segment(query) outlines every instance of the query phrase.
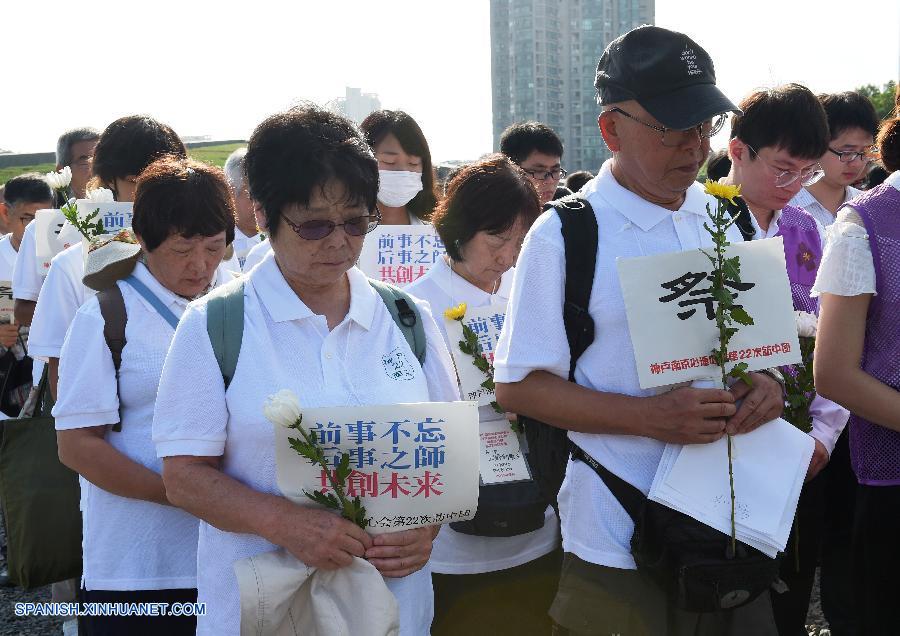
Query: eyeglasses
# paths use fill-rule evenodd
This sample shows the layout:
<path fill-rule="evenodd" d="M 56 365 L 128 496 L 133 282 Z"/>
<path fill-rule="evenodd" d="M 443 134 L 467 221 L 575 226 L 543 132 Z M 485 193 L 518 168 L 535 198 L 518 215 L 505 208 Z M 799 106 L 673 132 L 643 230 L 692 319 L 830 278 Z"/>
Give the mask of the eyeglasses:
<path fill-rule="evenodd" d="M 328 220 L 319 219 L 307 221 L 297 224 L 285 216 L 282 217 L 288 225 L 297 235 L 306 240 L 320 240 L 326 238 L 338 227 L 342 227 L 349 236 L 362 236 L 374 230 L 382 219 L 380 213 L 376 208 L 376 213 L 352 218 L 338 224 Z"/>
<path fill-rule="evenodd" d="M 828 151 L 838 156 L 840 163 L 850 163 L 857 159 L 857 158 L 867 162 L 878 157 L 878 151 L 877 147 L 871 147 L 859 152 L 855 151 L 838 151 L 829 147 Z"/>
<path fill-rule="evenodd" d="M 548 171 L 537 171 L 527 170 L 523 168 L 523 171 L 533 179 L 540 181 L 551 179 L 558 181 L 560 178 L 564 177 L 568 174 L 566 170 L 560 168 Z"/>
<path fill-rule="evenodd" d="M 774 178 L 774 185 L 780 188 L 784 188 L 792 184 L 799 179 L 802 186 L 806 187 L 815 183 L 825 175 L 821 167 L 818 163 L 801 171 L 786 170 L 782 170 L 770 164 L 760 156 L 758 152 L 749 144 L 745 144 L 762 163 L 771 171 Z"/>
<path fill-rule="evenodd" d="M 683 144 L 696 132 L 701 140 L 709 139 L 722 130 L 727 119 L 727 114 L 720 114 L 696 126 L 682 130 L 678 130 L 659 125 L 651 124 L 636 117 L 618 107 L 614 107 L 605 112 L 617 112 L 634 121 L 644 126 L 657 131 L 661 133 L 661 142 L 664 147 L 677 147 Z"/>

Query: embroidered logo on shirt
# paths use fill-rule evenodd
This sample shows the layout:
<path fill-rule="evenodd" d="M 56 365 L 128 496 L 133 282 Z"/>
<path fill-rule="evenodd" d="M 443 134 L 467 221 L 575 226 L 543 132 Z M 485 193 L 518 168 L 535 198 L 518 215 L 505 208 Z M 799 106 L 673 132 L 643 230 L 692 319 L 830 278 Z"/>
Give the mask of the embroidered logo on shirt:
<path fill-rule="evenodd" d="M 393 379 L 399 381 L 411 381 L 415 376 L 415 370 L 406 354 L 398 347 L 389 353 L 382 356 L 382 363 L 387 375 Z"/>

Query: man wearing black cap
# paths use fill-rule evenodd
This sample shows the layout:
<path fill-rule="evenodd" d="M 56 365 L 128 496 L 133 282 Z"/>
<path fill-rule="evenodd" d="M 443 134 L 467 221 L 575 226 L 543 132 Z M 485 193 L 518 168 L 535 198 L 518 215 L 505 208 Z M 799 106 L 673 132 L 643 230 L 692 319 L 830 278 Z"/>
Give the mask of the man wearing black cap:
<path fill-rule="evenodd" d="M 504 408 L 569 431 L 568 439 L 616 475 L 647 493 L 666 443 L 712 443 L 726 433 L 745 434 L 782 413 L 781 385 L 765 374 L 752 374 L 753 387 L 741 383 L 729 391 L 684 386 L 659 395 L 640 389 L 615 259 L 710 247 L 710 238 L 703 228 L 707 203 L 715 204 L 695 179 L 709 152 L 709 138 L 723 127 L 727 112 L 740 112 L 716 87 L 712 62 L 707 53 L 686 35 L 647 25 L 628 32 L 610 44 L 599 62 L 595 81 L 602 110 L 599 117 L 600 131 L 613 156 L 580 192 L 592 206 L 598 227 L 598 245 L 588 312 L 595 325 L 595 339 L 575 364 L 574 382 L 568 382 L 570 351 L 562 315 L 566 259 L 559 215 L 551 211 L 540 217 L 529 232 L 518 261 L 506 322 L 494 362 L 498 401 Z M 629 546 L 634 524 L 597 474 L 584 462 L 570 459 L 558 498 L 565 557 L 558 593 L 550 612 L 560 634 L 607 634 L 667 636 L 686 634 L 776 634 L 768 593 L 737 609 L 705 614 L 684 612 L 668 600 L 663 590 L 637 573 Z M 738 228 L 728 229 L 729 241 L 742 241 Z"/>

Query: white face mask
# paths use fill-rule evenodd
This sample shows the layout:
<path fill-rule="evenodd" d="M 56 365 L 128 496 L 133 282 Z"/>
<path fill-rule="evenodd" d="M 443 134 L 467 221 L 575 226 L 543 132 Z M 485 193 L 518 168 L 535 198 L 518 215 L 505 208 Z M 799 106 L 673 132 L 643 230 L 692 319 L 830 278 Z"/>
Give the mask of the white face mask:
<path fill-rule="evenodd" d="M 422 174 L 417 172 L 384 170 L 379 170 L 379 183 L 378 200 L 386 206 L 396 208 L 404 206 L 416 196 L 423 189 Z"/>

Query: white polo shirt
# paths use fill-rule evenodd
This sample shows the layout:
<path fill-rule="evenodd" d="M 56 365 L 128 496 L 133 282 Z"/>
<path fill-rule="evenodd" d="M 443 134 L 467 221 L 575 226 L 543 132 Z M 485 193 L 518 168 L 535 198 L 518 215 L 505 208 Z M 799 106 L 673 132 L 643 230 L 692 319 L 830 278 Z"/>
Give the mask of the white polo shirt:
<path fill-rule="evenodd" d="M 543 527 L 530 533 L 509 537 L 482 537 L 457 532 L 448 525 L 443 528 L 435 541 L 431 561 L 432 571 L 442 574 L 476 574 L 507 569 L 527 563 L 554 550 L 559 543 L 559 525 L 553 507 L 547 506 Z M 405 288 L 406 292 L 429 303 L 448 347 L 459 346 L 449 341 L 443 316 L 444 310 L 464 302 L 471 309 L 488 306 L 493 303 L 508 302 L 514 270 L 509 270 L 503 275 L 497 292 L 492 295 L 473 285 L 452 271 L 445 258 L 440 258 L 425 275 Z M 479 407 L 479 416 L 482 423 L 505 418 L 495 412 L 491 406 Z"/>
<path fill-rule="evenodd" d="M 245 234 L 236 226 L 234 240 L 232 244 L 234 250 L 234 254 L 238 261 L 239 266 L 242 270 L 249 251 L 263 240 L 263 235 L 258 232 L 249 236 Z"/>
<path fill-rule="evenodd" d="M 788 203 L 792 206 L 802 208 L 812 215 L 823 227 L 827 227 L 834 223 L 836 218 L 834 214 L 822 205 L 808 189 L 803 186 L 798 192 Z M 862 193 L 861 190 L 847 186 L 845 192 L 843 204 Z"/>
<path fill-rule="evenodd" d="M 29 351 L 31 356 L 46 361 L 50 358 L 59 358 L 68 328 L 80 306 L 96 293 L 81 282 L 84 274 L 83 247 L 80 241 L 53 257 L 49 271 L 40 292 L 32 321 L 29 339 Z"/>
<path fill-rule="evenodd" d="M 119 281 L 127 312 L 126 344 L 123 350 L 118 383 L 110 351 L 104 336 L 104 322 L 97 299 L 93 296 L 78 310 L 64 343 L 59 371 L 58 399 L 53 410 L 57 431 L 114 424 L 122 420 L 122 431 L 107 430 L 105 438 L 117 450 L 135 462 L 157 473 L 162 473 L 162 465 L 151 438 L 153 414 L 157 388 L 165 356 L 175 331 L 139 293 L 126 283 Z M 196 557 L 199 520 L 180 508 L 114 495 L 81 477 L 83 526 L 83 584 L 87 590 L 137 590 L 191 588 L 196 587 Z M 178 317 L 183 313 L 189 302 L 162 286 L 140 262 L 133 273 Z"/>
<path fill-rule="evenodd" d="M 260 492 L 280 495 L 276 480 L 273 426 L 262 414 L 266 398 L 281 389 L 293 389 L 302 405 L 310 407 L 387 404 L 424 401 L 451 401 L 459 399 L 455 376 L 442 336 L 426 303 L 417 303 L 424 322 L 427 344 L 424 369 L 420 366 L 384 304 L 361 271 L 354 267 L 348 271 L 352 303 L 343 322 L 329 331 L 325 317 L 313 313 L 287 284 L 272 254 L 268 256 L 245 277 L 245 316 L 243 340 L 235 374 L 227 392 L 208 337 L 205 298 L 191 304 L 179 325 L 163 369 L 153 426 L 153 437 L 159 456 L 222 456 L 222 472 Z M 234 561 L 277 548 L 260 536 L 222 531 L 201 521 L 198 554 L 199 601 L 207 604 L 207 614 L 198 618 L 198 635 L 238 634 L 240 621 L 239 589 L 233 567 Z M 403 579 L 384 579 L 399 602 L 401 635 L 427 635 L 434 612 L 430 571 L 427 567 Z M 410 374 L 399 379 L 388 374 L 382 361 L 397 347 L 404 355 Z"/>
<path fill-rule="evenodd" d="M 605 162 L 598 175 L 580 190 L 591 203 L 598 221 L 598 251 L 589 311 L 596 328 L 595 340 L 578 361 L 575 374 L 578 384 L 598 391 L 646 397 L 655 392 L 640 389 L 615 259 L 667 253 L 713 246 L 702 224 L 707 220 L 706 205 L 716 205 L 697 182 L 691 185 L 680 209 L 674 212 L 650 203 L 618 184 L 611 172 L 611 161 Z M 533 371 L 546 371 L 567 379 L 570 355 L 561 312 L 564 301 L 565 256 L 559 216 L 551 210 L 540 217 L 528 233 L 517 264 L 510 302 L 495 360 L 495 379 L 499 382 L 519 382 Z M 598 476 L 585 463 L 569 461 L 559 497 L 563 548 L 592 563 L 625 569 L 635 569 L 629 546 L 634 524 Z M 569 438 L 616 474 L 647 494 L 666 444 L 647 437 L 569 432 Z M 727 230 L 730 242 L 742 241 L 738 228 L 734 224 Z"/>

